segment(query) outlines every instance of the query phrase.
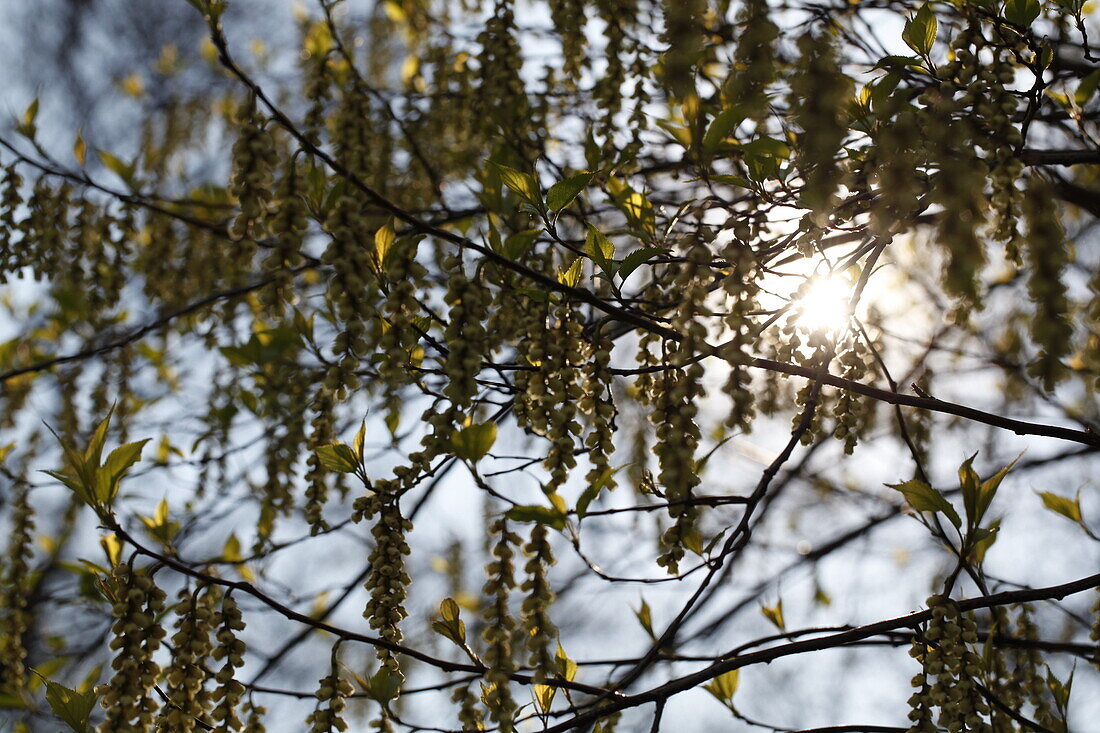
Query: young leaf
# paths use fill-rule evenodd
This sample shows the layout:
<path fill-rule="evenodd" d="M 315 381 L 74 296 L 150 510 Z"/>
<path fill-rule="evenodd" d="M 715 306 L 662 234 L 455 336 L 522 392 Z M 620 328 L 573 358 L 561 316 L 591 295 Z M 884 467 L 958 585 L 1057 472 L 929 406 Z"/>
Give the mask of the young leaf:
<path fill-rule="evenodd" d="M 608 467 L 588 486 L 577 500 L 576 509 L 578 519 L 583 519 L 591 502 L 595 500 L 606 486 L 610 484 L 614 474 L 621 470 L 622 466 L 615 468 Z"/>
<path fill-rule="evenodd" d="M 554 184 L 547 193 L 546 201 L 547 207 L 550 211 L 557 213 L 567 207 L 591 181 L 596 172 L 584 171 Z"/>
<path fill-rule="evenodd" d="M 519 522 L 532 522 L 547 525 L 559 531 L 564 529 L 566 525 L 566 516 L 555 508 L 536 505 L 518 505 L 506 511 L 506 518 Z"/>
<path fill-rule="evenodd" d="M 922 481 L 914 479 L 900 484 L 887 484 L 887 486 L 901 492 L 912 508 L 918 511 L 939 512 L 944 514 L 956 528 L 960 528 L 962 524 L 961 519 L 954 508 L 941 493 Z"/>
<path fill-rule="evenodd" d="M 703 137 L 702 145 L 705 151 L 714 152 L 722 142 L 726 140 L 745 117 L 737 106 L 722 111 L 711 121 Z"/>
<path fill-rule="evenodd" d="M 781 598 L 774 607 L 761 606 L 761 612 L 764 616 L 767 619 L 781 631 L 785 631 L 785 622 L 783 614 L 783 603 Z"/>
<path fill-rule="evenodd" d="M 656 639 L 652 624 L 651 609 L 646 601 L 642 599 L 640 608 L 634 611 L 639 622 L 650 637 Z"/>
<path fill-rule="evenodd" d="M 614 273 L 615 265 L 614 259 L 615 253 L 615 248 L 613 243 L 595 227 L 589 225 L 586 237 L 585 249 L 599 267 L 606 273 L 610 275 Z"/>
<path fill-rule="evenodd" d="M 573 681 L 576 675 L 578 669 L 578 665 L 574 660 L 570 659 L 559 642 L 557 648 L 555 658 L 558 674 L 567 681 Z"/>
<path fill-rule="evenodd" d="M 1014 24 L 1025 28 L 1030 27 L 1031 23 L 1040 15 L 1042 8 L 1041 3 L 1037 0 L 1006 0 L 1004 8 L 1004 15 L 1007 20 Z"/>
<path fill-rule="evenodd" d="M 982 482 L 979 489 L 976 505 L 976 518 L 973 520 L 975 525 L 981 521 L 989 507 L 1000 485 L 1007 474 L 1014 466 L 1021 456 L 1017 456 L 1014 460 L 1004 467 L 991 477 Z"/>
<path fill-rule="evenodd" d="M 537 207 L 540 203 L 539 186 L 534 176 L 516 170 L 507 166 L 493 162 L 492 164 L 497 170 L 504 184 L 528 203 Z"/>
<path fill-rule="evenodd" d="M 1080 506 L 1080 493 L 1073 500 L 1056 494 L 1052 492 L 1040 492 L 1039 496 L 1046 508 L 1078 524 L 1082 523 L 1082 514 Z"/>
<path fill-rule="evenodd" d="M 86 161 L 87 147 L 86 143 L 81 135 L 79 133 L 75 140 L 73 148 L 74 156 L 79 166 L 83 167 Z"/>
<path fill-rule="evenodd" d="M 21 120 L 16 127 L 17 132 L 33 141 L 37 132 L 36 120 L 39 109 L 39 100 L 36 96 L 25 110 Z"/>
<path fill-rule="evenodd" d="M 466 637 L 466 628 L 464 623 L 459 617 L 459 606 L 453 598 L 447 598 L 441 602 L 440 609 L 441 620 L 432 622 L 432 629 L 461 647 L 465 645 Z"/>
<path fill-rule="evenodd" d="M 244 559 L 241 550 L 241 542 L 233 532 L 227 540 L 222 551 L 222 556 L 225 561 L 233 563 L 239 562 Z"/>
<path fill-rule="evenodd" d="M 38 674 L 46 688 L 46 700 L 51 709 L 69 728 L 77 733 L 86 733 L 90 732 L 89 719 L 97 699 L 95 692 L 90 690 L 83 693 L 70 689 L 50 680 L 36 670 L 31 670 Z"/>
<path fill-rule="evenodd" d="M 930 6 L 925 3 L 912 18 L 906 22 L 902 35 L 904 42 L 917 53 L 923 55 L 928 54 L 934 43 L 938 29 L 938 22 Z"/>
<path fill-rule="evenodd" d="M 501 253 L 510 260 L 518 260 L 537 240 L 542 231 L 538 229 L 531 229 L 515 233 L 507 238 L 504 242 L 501 248 Z"/>
<path fill-rule="evenodd" d="M 384 704 L 395 698 L 400 688 L 403 678 L 384 666 L 380 666 L 377 672 L 370 678 L 367 692 L 369 696 L 378 702 Z"/>
<path fill-rule="evenodd" d="M 105 151 L 99 151 L 99 157 L 104 166 L 113 172 L 128 185 L 132 185 L 134 176 L 136 169 L 136 164 L 132 163 L 127 163 L 117 156 Z"/>
<path fill-rule="evenodd" d="M 105 463 L 97 470 L 96 479 L 95 494 L 98 501 L 105 504 L 110 503 L 117 493 L 121 479 L 126 475 L 132 466 L 140 460 L 143 448 L 150 440 L 149 438 L 125 444 L 114 449 L 109 455 Z"/>
<path fill-rule="evenodd" d="M 121 561 L 122 549 L 122 544 L 116 533 L 112 532 L 100 538 L 100 544 L 111 566 L 115 566 Z"/>
<path fill-rule="evenodd" d="M 452 450 L 457 457 L 473 462 L 478 461 L 487 454 L 495 442 L 497 435 L 497 426 L 493 421 L 466 426 L 452 435 L 451 442 Z"/>
<path fill-rule="evenodd" d="M 392 219 L 383 226 L 377 230 L 374 236 L 374 248 L 372 252 L 372 260 L 377 270 L 382 271 L 386 258 L 396 239 L 396 236 Z"/>
<path fill-rule="evenodd" d="M 354 455 L 358 462 L 362 463 L 365 440 L 365 433 L 366 429 L 365 419 L 361 422 L 361 426 L 354 437 L 352 447 Z"/>
<path fill-rule="evenodd" d="M 736 669 L 720 674 L 705 685 L 704 689 L 711 693 L 714 697 L 727 706 L 731 705 L 733 697 L 739 685 L 739 674 L 740 670 Z"/>
<path fill-rule="evenodd" d="M 315 451 L 319 461 L 324 468 L 342 473 L 354 473 L 360 467 L 354 451 L 349 446 L 339 443 L 335 443 L 318 447 Z"/>
<path fill-rule="evenodd" d="M 625 257 L 619 265 L 618 270 L 618 274 L 624 282 L 639 267 L 658 255 L 668 252 L 667 249 L 659 247 L 646 247 L 635 251 Z"/>
<path fill-rule="evenodd" d="M 583 258 L 578 257 L 571 265 L 568 269 L 559 271 L 558 276 L 559 282 L 570 287 L 576 287 L 583 273 Z"/>
<path fill-rule="evenodd" d="M 532 692 L 532 696 L 538 709 L 541 714 L 545 714 L 550 711 L 554 697 L 555 697 L 557 688 L 554 686 L 542 684 L 534 684 Z"/>

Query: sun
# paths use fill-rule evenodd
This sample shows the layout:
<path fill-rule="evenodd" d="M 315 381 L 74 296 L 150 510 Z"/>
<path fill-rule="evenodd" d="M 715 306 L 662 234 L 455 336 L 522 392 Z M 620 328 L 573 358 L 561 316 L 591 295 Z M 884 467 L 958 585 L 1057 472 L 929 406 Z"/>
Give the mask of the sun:
<path fill-rule="evenodd" d="M 853 288 L 845 279 L 833 276 L 816 276 L 810 282 L 808 286 L 794 302 L 797 312 L 797 323 L 809 331 L 836 331 L 844 328 L 848 325 L 851 315 L 851 300 L 853 296 Z"/>

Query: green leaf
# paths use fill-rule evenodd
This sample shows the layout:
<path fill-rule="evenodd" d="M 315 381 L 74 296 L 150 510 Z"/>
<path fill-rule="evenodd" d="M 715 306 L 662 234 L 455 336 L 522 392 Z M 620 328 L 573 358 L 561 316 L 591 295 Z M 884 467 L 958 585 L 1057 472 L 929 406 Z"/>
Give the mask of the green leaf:
<path fill-rule="evenodd" d="M 99 157 L 104 166 L 113 172 L 128 185 L 132 185 L 136 168 L 136 163 L 127 163 L 117 156 L 105 151 L 99 151 Z"/>
<path fill-rule="evenodd" d="M 1083 9 L 1086 0 L 1055 0 L 1056 3 L 1062 11 L 1076 17 L 1080 15 Z"/>
<path fill-rule="evenodd" d="M 938 29 L 938 22 L 930 6 L 926 3 L 918 11 L 913 18 L 906 22 L 902 35 L 904 42 L 918 54 L 927 55 L 933 46 Z"/>
<path fill-rule="evenodd" d="M 984 516 L 990 505 L 1000 485 L 1007 474 L 1011 470 L 1022 455 L 1022 453 L 991 477 L 981 483 L 976 504 L 976 518 L 973 520 L 975 524 L 979 523 Z"/>
<path fill-rule="evenodd" d="M 531 229 L 518 232 L 510 236 L 505 240 L 501 249 L 501 253 L 510 260 L 518 260 L 537 240 L 542 231 L 539 229 Z"/>
<path fill-rule="evenodd" d="M 550 711 L 554 697 L 555 697 L 557 688 L 553 686 L 544 684 L 535 684 L 532 691 L 532 695 L 538 710 L 540 714 L 545 714 Z"/>
<path fill-rule="evenodd" d="M 624 281 L 639 267 L 658 255 L 667 253 L 669 249 L 657 247 L 645 247 L 629 254 L 623 259 L 618 268 L 618 276 Z"/>
<path fill-rule="evenodd" d="M 510 509 L 505 513 L 508 519 L 519 522 L 532 522 L 547 525 L 559 531 L 564 529 L 566 525 L 566 515 L 554 508 L 536 505 L 520 505 Z"/>
<path fill-rule="evenodd" d="M 495 443 L 497 435 L 497 426 L 493 421 L 466 426 L 452 435 L 451 442 L 452 452 L 458 457 L 468 461 L 474 462 L 478 461 L 486 455 Z"/>
<path fill-rule="evenodd" d="M 381 271 L 386 261 L 387 256 L 391 250 L 396 238 L 392 217 L 387 223 L 376 231 L 374 237 L 374 248 L 371 254 L 373 262 L 377 270 Z"/>
<path fill-rule="evenodd" d="M 453 598 L 445 598 L 440 605 L 441 621 L 433 621 L 432 626 L 433 630 L 460 646 L 464 646 L 466 639 L 466 626 L 459 616 L 459 606 Z"/>
<path fill-rule="evenodd" d="M 83 167 L 86 161 L 87 147 L 86 143 L 82 136 L 78 134 L 75 140 L 73 148 L 74 156 L 80 166 Z"/>
<path fill-rule="evenodd" d="M 995 543 L 999 535 L 1000 519 L 991 524 L 988 528 L 979 528 L 975 530 L 971 538 L 972 546 L 970 554 L 972 561 L 980 564 L 983 560 L 989 548 Z"/>
<path fill-rule="evenodd" d="M 235 533 L 231 533 L 225 544 L 222 552 L 222 556 L 225 561 L 233 563 L 239 562 L 244 559 L 241 549 L 241 544 Z"/>
<path fill-rule="evenodd" d="M 547 208 L 556 214 L 567 207 L 591 181 L 596 173 L 591 171 L 583 171 L 554 184 L 549 190 L 546 198 Z"/>
<path fill-rule="evenodd" d="M 576 287 L 580 280 L 583 273 L 583 258 L 578 257 L 571 265 L 568 269 L 559 271 L 557 279 L 561 283 L 569 287 Z"/>
<path fill-rule="evenodd" d="M 634 611 L 637 618 L 642 627 L 652 639 L 657 639 L 653 630 L 652 623 L 651 609 L 646 601 L 642 599 L 640 608 Z"/>
<path fill-rule="evenodd" d="M 1080 494 L 1078 493 L 1074 499 L 1070 499 L 1051 492 L 1040 492 L 1039 495 L 1045 507 L 1050 510 L 1080 525 L 1083 522 L 1080 504 Z"/>
<path fill-rule="evenodd" d="M 710 176 L 710 180 L 714 182 L 749 189 L 753 188 L 753 182 L 743 177 L 725 174 Z"/>
<path fill-rule="evenodd" d="M 97 469 L 100 465 L 103 447 L 106 441 L 107 433 L 113 409 L 107 415 L 97 426 L 83 456 L 85 464 Z"/>
<path fill-rule="evenodd" d="M 614 260 L 615 248 L 613 243 L 595 227 L 589 224 L 585 246 L 586 250 L 596 264 L 608 275 L 614 274 L 616 264 Z"/>
<path fill-rule="evenodd" d="M 886 69 L 896 69 L 900 67 L 906 67 L 923 68 L 923 63 L 921 59 L 916 57 L 893 55 L 888 55 L 881 58 L 872 69 L 888 68 Z"/>
<path fill-rule="evenodd" d="M 1054 59 L 1054 52 L 1052 47 L 1047 43 L 1043 43 L 1040 47 L 1039 53 L 1037 54 L 1036 59 L 1041 69 L 1045 69 L 1049 68 Z"/>
<path fill-rule="evenodd" d="M 739 685 L 739 669 L 735 669 L 724 673 L 714 678 L 703 687 L 710 693 L 723 704 L 730 705 Z"/>
<path fill-rule="evenodd" d="M 367 692 L 371 698 L 380 703 L 387 703 L 396 697 L 402 682 L 402 678 L 382 665 L 375 674 L 370 678 Z"/>
<path fill-rule="evenodd" d="M 762 136 L 742 146 L 742 157 L 749 170 L 750 178 L 756 182 L 779 177 L 780 167 L 780 162 L 789 159 L 791 153 L 790 147 L 783 142 L 767 136 Z"/>
<path fill-rule="evenodd" d="M 596 500 L 604 488 L 611 484 L 614 474 L 621 470 L 622 466 L 618 468 L 607 467 L 601 473 L 584 491 L 578 499 L 576 506 L 576 511 L 578 519 L 583 519 L 591 503 Z"/>
<path fill-rule="evenodd" d="M 939 512 L 944 514 L 956 528 L 960 528 L 962 524 L 961 519 L 954 508 L 941 493 L 922 481 L 914 479 L 900 484 L 885 484 L 889 487 L 901 492 L 912 508 L 918 511 Z"/>
<path fill-rule="evenodd" d="M 98 502 L 108 505 L 117 493 L 120 481 L 135 463 L 139 462 L 144 445 L 151 440 L 147 438 L 142 440 L 125 444 L 114 449 L 109 455 L 105 463 L 98 470 L 96 476 L 95 495 Z"/>
<path fill-rule="evenodd" d="M 767 619 L 781 631 L 785 631 L 785 622 L 783 612 L 783 604 L 781 598 L 775 606 L 770 607 L 764 606 L 761 607 L 761 612 L 764 616 Z"/>
<path fill-rule="evenodd" d="M 1084 77 L 1080 82 L 1074 95 L 1074 99 L 1077 105 L 1084 105 L 1093 97 L 1100 83 L 1100 69 L 1096 69 Z"/>
<path fill-rule="evenodd" d="M 35 138 L 37 131 L 36 121 L 39 110 L 39 100 L 36 96 L 25 110 L 20 121 L 17 124 L 16 129 L 18 133 L 32 140 Z"/>
<path fill-rule="evenodd" d="M 318 447 L 315 451 L 319 461 L 324 468 L 341 473 L 355 473 L 359 467 L 359 462 L 352 448 L 342 443 L 335 443 Z"/>
<path fill-rule="evenodd" d="M 528 203 L 536 207 L 541 203 L 538 184 L 534 176 L 519 171 L 504 165 L 493 162 L 491 163 L 497 170 L 504 184 Z"/>
<path fill-rule="evenodd" d="M 722 111 L 711 121 L 703 137 L 702 145 L 705 151 L 712 152 L 716 150 L 722 142 L 726 140 L 745 117 L 739 107 L 735 106 Z"/>
<path fill-rule="evenodd" d="M 1004 17 L 1010 22 L 1021 27 L 1028 28 L 1041 12 L 1042 8 L 1041 3 L 1037 0 L 1006 0 L 1004 8 Z"/>
<path fill-rule="evenodd" d="M 440 603 L 440 613 L 442 618 L 447 621 L 454 621 L 459 620 L 460 609 L 456 601 L 452 598 L 447 597 Z"/>
<path fill-rule="evenodd" d="M 901 80 L 902 74 L 896 71 L 891 71 L 875 83 L 871 91 L 870 96 L 871 110 L 880 114 L 887 107 L 886 102 L 897 87 Z"/>
<path fill-rule="evenodd" d="M 965 513 L 971 526 L 976 526 L 978 521 L 976 517 L 976 506 L 980 489 L 980 479 L 971 465 L 978 453 L 974 453 L 959 466 L 958 472 Z"/>
<path fill-rule="evenodd" d="M 84 693 L 80 693 L 50 680 L 33 669 L 46 685 L 46 700 L 51 709 L 69 728 L 78 733 L 86 733 L 90 732 L 89 721 L 90 715 L 96 703 L 97 695 L 91 690 Z"/>
<path fill-rule="evenodd" d="M 578 666 L 576 662 L 569 658 L 559 641 L 557 648 L 555 658 L 558 674 L 567 681 L 573 681 L 576 676 L 578 670 Z"/>
<path fill-rule="evenodd" d="M 93 497 L 86 491 L 85 486 L 78 478 L 56 471 L 45 470 L 42 472 L 57 480 L 74 492 L 75 495 L 84 503 L 90 506 L 93 506 Z"/>
<path fill-rule="evenodd" d="M 607 182 L 607 188 L 617 208 L 624 214 L 631 229 L 642 239 L 647 241 L 651 240 L 655 232 L 655 214 L 652 204 L 645 195 L 636 191 L 624 181 L 616 177 L 608 177 Z"/>
<path fill-rule="evenodd" d="M 365 435 L 366 429 L 365 419 L 361 422 L 361 426 L 354 437 L 352 447 L 354 455 L 358 462 L 362 463 L 365 441 Z"/>
<path fill-rule="evenodd" d="M 790 159 L 791 151 L 790 146 L 784 142 L 768 136 L 761 136 L 742 146 L 742 150 L 748 155 L 767 156 L 783 160 Z"/>

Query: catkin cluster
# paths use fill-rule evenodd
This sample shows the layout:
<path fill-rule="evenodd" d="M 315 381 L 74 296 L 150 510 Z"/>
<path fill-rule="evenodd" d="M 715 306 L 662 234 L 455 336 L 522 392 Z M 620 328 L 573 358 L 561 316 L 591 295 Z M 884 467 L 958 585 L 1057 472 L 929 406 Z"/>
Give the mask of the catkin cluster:
<path fill-rule="evenodd" d="M 493 521 L 489 529 L 495 541 L 492 547 L 493 560 L 486 567 L 486 581 L 483 591 L 487 603 L 484 612 L 485 629 L 482 634 L 486 647 L 484 657 L 488 670 L 484 676 L 485 680 L 482 697 L 490 719 L 499 726 L 502 733 L 512 733 L 516 704 L 509 689 L 510 676 L 515 667 L 512 639 L 516 623 L 509 610 L 509 595 L 515 587 L 514 548 L 520 544 L 521 538 L 509 529 L 506 521 L 502 518 Z"/>
<path fill-rule="evenodd" d="M 332 393 L 323 386 L 316 393 L 311 408 L 314 414 L 311 423 L 311 430 L 308 443 L 310 449 L 307 461 L 304 513 L 311 530 L 311 534 L 315 535 L 329 527 L 323 516 L 324 507 L 328 497 L 328 484 L 326 480 L 329 473 L 321 464 L 316 452 L 319 447 L 333 443 L 335 432 L 334 400 Z"/>
<path fill-rule="evenodd" d="M 701 382 L 704 370 L 696 356 L 706 343 L 707 328 L 699 316 L 708 312 L 706 303 L 714 274 L 709 265 L 712 258 L 710 247 L 703 234 L 690 239 L 686 247 L 685 262 L 678 272 L 674 287 L 683 299 L 671 326 L 684 336 L 670 354 L 659 378 L 662 384 L 656 399 L 651 419 L 656 428 L 656 444 L 654 448 L 660 466 L 659 479 L 668 500 L 668 513 L 674 522 L 661 537 L 662 553 L 657 563 L 674 574 L 686 548 L 696 536 L 695 522 L 699 511 L 691 503 L 694 488 L 699 483 L 694 454 L 701 434 L 695 419 L 702 391 Z"/>
<path fill-rule="evenodd" d="M 215 606 L 217 593 L 208 589 L 192 590 L 186 587 L 181 590 L 175 611 L 177 615 L 174 633 L 171 638 L 173 653 L 166 677 L 166 703 L 158 720 L 158 729 L 167 733 L 188 733 L 198 727 L 197 720 L 204 719 L 211 705 L 210 694 L 205 688 L 207 677 L 206 662 L 213 650 L 211 636 L 215 628 Z"/>
<path fill-rule="evenodd" d="M 978 641 L 975 623 L 969 614 L 961 613 L 953 599 L 934 594 L 927 601 L 932 617 L 922 639 L 916 642 L 911 654 L 922 661 L 923 671 L 911 681 L 917 690 L 910 698 L 911 733 L 932 733 L 941 729 L 954 733 L 992 733 L 987 719 L 990 709 L 977 687 L 983 672 L 981 657 L 970 648 Z M 932 709 L 938 710 L 935 726 L 932 722 Z"/>
<path fill-rule="evenodd" d="M 557 630 L 550 617 L 548 610 L 555 597 L 548 575 L 549 569 L 555 562 L 545 525 L 535 524 L 532 528 L 530 539 L 524 549 L 528 557 L 525 569 L 527 576 L 521 587 L 526 594 L 522 604 L 522 619 L 526 637 L 526 644 L 529 655 L 529 666 L 533 668 L 536 682 L 542 682 L 553 674 L 555 660 L 552 646 L 556 640 Z"/>
<path fill-rule="evenodd" d="M 272 172 L 279 162 L 274 140 L 264 122 L 256 112 L 254 102 L 242 106 L 237 114 L 238 138 L 233 147 L 233 169 L 230 181 L 230 191 L 237 199 L 239 212 L 230 225 L 229 234 L 238 239 L 254 239 L 263 237 L 266 233 L 266 223 L 273 179 Z"/>
<path fill-rule="evenodd" d="M 1026 254 L 1029 266 L 1028 293 L 1035 306 L 1035 311 L 1030 323 L 1032 339 L 1039 348 L 1039 355 L 1029 366 L 1028 373 L 1039 380 L 1045 390 L 1051 391 L 1069 373 L 1062 361 L 1073 350 L 1073 327 L 1069 319 L 1067 289 L 1064 279 L 1064 273 L 1069 264 L 1069 254 L 1060 222 L 1053 206 L 1049 188 L 1037 177 L 1028 188 L 1023 206 L 1028 228 L 1026 243 Z"/>
<path fill-rule="evenodd" d="M 853 452 L 861 436 L 868 432 L 873 418 L 875 402 L 861 397 L 856 393 L 847 389 L 838 391 L 833 406 L 833 413 L 835 420 L 834 437 L 844 442 L 845 453 L 849 455 Z M 849 332 L 849 337 L 844 348 L 837 354 L 837 361 L 841 369 L 841 377 L 856 382 L 863 382 L 874 366 L 873 355 L 868 347 L 854 330 Z"/>
<path fill-rule="evenodd" d="M 751 355 L 748 350 L 754 341 L 755 329 L 750 317 L 756 306 L 756 296 L 759 289 L 756 257 L 751 246 L 734 236 L 722 251 L 729 268 L 721 283 L 726 294 L 725 341 L 719 354 L 730 366 L 730 373 L 723 390 L 731 402 L 731 409 L 725 425 L 748 432 L 755 414 L 754 399 L 748 365 Z"/>
<path fill-rule="evenodd" d="M 798 40 L 800 58 L 798 70 L 791 79 L 791 105 L 795 120 L 802 130 L 799 140 L 799 163 L 805 183 L 802 188 L 801 204 L 810 210 L 816 224 L 825 225 L 836 200 L 836 191 L 841 179 L 841 171 L 835 159 L 847 131 L 845 109 L 851 95 L 851 83 L 841 72 L 837 61 L 835 49 L 828 35 L 807 33 Z"/>
<path fill-rule="evenodd" d="M 234 598 L 227 594 L 222 597 L 221 608 L 214 616 L 215 634 L 215 645 L 211 655 L 214 662 L 221 662 L 221 666 L 215 673 L 214 678 L 216 685 L 210 697 L 214 705 L 211 716 L 214 722 L 214 730 L 219 732 L 238 731 L 242 725 L 237 708 L 245 689 L 242 683 L 236 679 L 236 671 L 244 665 L 245 643 L 238 636 L 238 632 L 244 629 L 245 625 L 241 612 Z"/>
<path fill-rule="evenodd" d="M 5 563 L 0 568 L 0 677 L 12 691 L 19 691 L 24 688 L 26 681 L 24 637 L 31 621 L 28 609 L 32 580 L 30 563 L 33 553 L 34 512 L 29 502 L 28 485 L 19 480 L 14 487 L 11 502 L 11 522 Z"/>
<path fill-rule="evenodd" d="M 585 441 L 591 468 L 585 478 L 590 486 L 598 483 L 609 490 L 616 486 L 611 465 L 611 457 L 614 451 L 614 441 L 616 408 L 610 392 L 611 382 L 610 363 L 612 343 L 601 328 L 597 327 L 593 338 L 591 358 L 588 363 L 584 379 L 584 385 L 579 405 L 580 412 L 588 417 L 591 426 Z"/>
<path fill-rule="evenodd" d="M 114 674 L 109 683 L 103 686 L 100 702 L 106 713 L 97 730 L 101 733 L 117 733 L 121 731 L 145 731 L 153 728 L 157 704 L 151 693 L 161 671 L 153 658 L 167 632 L 157 622 L 164 609 L 165 593 L 156 586 L 150 574 L 126 564 L 115 565 L 106 582 L 113 600 L 112 612 L 116 620 L 111 628 L 113 636 L 109 647 L 117 653 L 111 664 Z"/>
<path fill-rule="evenodd" d="M 348 725 L 342 716 L 347 704 L 347 698 L 355 691 L 349 681 L 340 676 L 338 662 L 334 651 L 330 673 L 321 679 L 315 695 L 318 702 L 317 707 L 307 717 L 305 721 L 311 733 L 331 733 L 335 731 L 347 731 Z"/>
<path fill-rule="evenodd" d="M 326 220 L 325 227 L 330 235 L 328 246 L 322 256 L 322 262 L 332 267 L 332 277 L 329 284 L 328 295 L 341 328 L 333 344 L 334 362 L 325 377 L 324 385 L 339 400 L 346 398 L 348 391 L 356 389 L 360 385 L 356 373 L 361 359 L 372 351 L 368 339 L 368 321 L 376 315 L 374 277 L 369 250 L 364 244 L 369 241 L 367 221 L 362 212 L 362 199 L 346 192 L 337 199 Z"/>
<path fill-rule="evenodd" d="M 543 363 L 546 372 L 545 391 L 540 404 L 546 425 L 546 436 L 552 444 L 543 465 L 550 475 L 543 491 L 553 493 L 565 483 L 571 470 L 576 466 L 576 437 L 581 433 L 581 426 L 577 419 L 579 402 L 583 395 L 580 366 L 586 358 L 586 345 L 582 337 L 582 326 L 577 313 L 572 306 L 564 304 L 557 311 L 557 322 L 549 337 Z"/>
<path fill-rule="evenodd" d="M 377 630 L 382 638 L 396 644 L 401 642 L 403 637 L 399 624 L 408 615 L 404 605 L 411 579 L 405 569 L 405 558 L 410 552 L 405 536 L 412 528 L 412 522 L 402 516 L 399 503 L 399 483 L 390 479 L 374 483 L 375 494 L 355 500 L 356 517 L 375 520 L 371 531 L 375 542 L 369 557 L 371 568 L 365 586 L 370 594 L 363 616 L 369 620 L 371 628 Z M 400 673 L 396 655 L 392 651 L 379 647 L 376 653 L 382 664 L 394 673 Z"/>

